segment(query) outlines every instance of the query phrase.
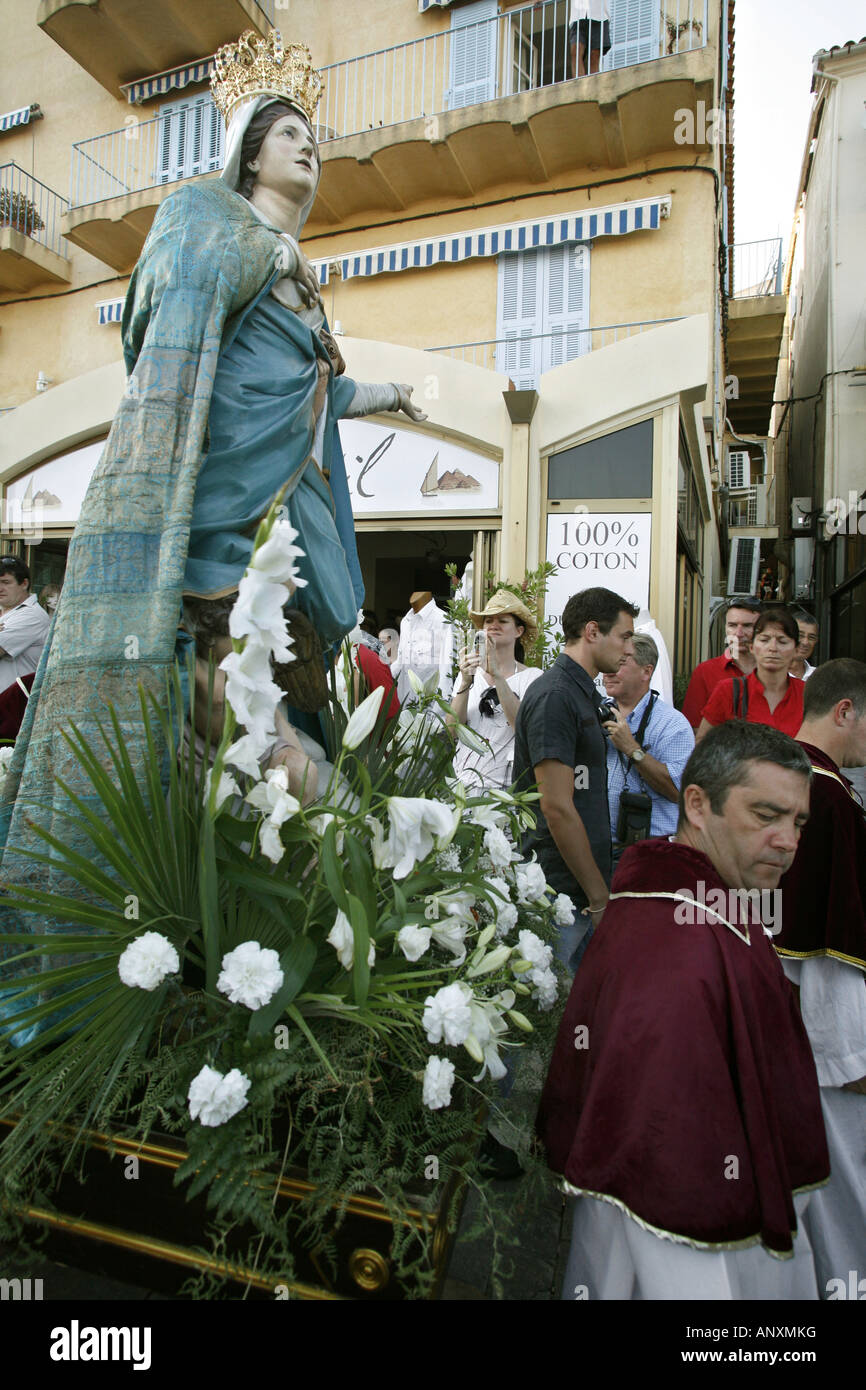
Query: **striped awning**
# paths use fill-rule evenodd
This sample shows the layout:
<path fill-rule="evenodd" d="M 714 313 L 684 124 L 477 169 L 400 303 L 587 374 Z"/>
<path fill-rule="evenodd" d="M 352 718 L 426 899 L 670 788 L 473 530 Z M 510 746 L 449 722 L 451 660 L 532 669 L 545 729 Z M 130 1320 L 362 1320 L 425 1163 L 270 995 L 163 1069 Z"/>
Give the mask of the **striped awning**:
<path fill-rule="evenodd" d="M 180 90 L 191 84 L 203 82 L 209 79 L 215 59 L 211 56 L 188 65 L 163 72 L 135 82 L 124 85 L 120 88 L 125 94 L 129 103 L 138 105 L 152 97 L 163 95 L 173 90 Z"/>
<path fill-rule="evenodd" d="M 5 131 L 44 117 L 38 102 L 27 106 L 0 116 L 0 132 Z"/>
<path fill-rule="evenodd" d="M 121 322 L 124 301 L 124 297 L 98 302 L 96 306 L 99 325 Z"/>
<path fill-rule="evenodd" d="M 444 237 L 439 235 L 415 241 L 375 248 L 313 262 L 322 284 L 328 284 L 329 266 L 338 263 L 342 280 L 430 267 L 446 262 L 455 263 L 477 257 L 488 257 L 569 243 L 656 229 L 671 213 L 671 195 L 606 206 L 495 226 Z"/>

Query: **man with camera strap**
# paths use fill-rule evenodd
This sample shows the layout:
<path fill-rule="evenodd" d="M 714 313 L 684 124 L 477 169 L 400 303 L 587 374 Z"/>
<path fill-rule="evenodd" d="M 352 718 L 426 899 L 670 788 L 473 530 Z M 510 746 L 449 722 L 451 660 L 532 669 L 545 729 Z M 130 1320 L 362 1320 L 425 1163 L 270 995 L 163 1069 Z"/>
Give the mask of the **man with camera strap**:
<path fill-rule="evenodd" d="M 622 850 L 639 839 L 674 833 L 677 827 L 679 786 L 683 770 L 694 746 L 694 735 L 688 720 L 649 689 L 659 650 L 651 637 L 636 632 L 632 640 L 632 653 L 622 659 L 617 672 L 603 676 L 605 688 L 610 699 L 602 726 L 607 736 L 608 796 L 615 867 Z"/>

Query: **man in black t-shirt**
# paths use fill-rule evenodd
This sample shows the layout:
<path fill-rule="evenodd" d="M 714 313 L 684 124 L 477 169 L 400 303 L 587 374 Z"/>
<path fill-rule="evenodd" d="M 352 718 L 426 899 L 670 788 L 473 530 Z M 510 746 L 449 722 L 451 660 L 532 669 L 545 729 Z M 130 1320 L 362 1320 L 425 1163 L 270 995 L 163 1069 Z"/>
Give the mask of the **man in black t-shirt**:
<path fill-rule="evenodd" d="M 607 792 L 606 741 L 597 715 L 602 700 L 593 682 L 598 674 L 616 672 L 622 657 L 630 654 L 634 622 L 639 610 L 620 596 L 604 588 L 590 588 L 570 597 L 562 616 L 564 648 L 552 666 L 528 688 L 518 709 L 515 732 L 514 789 L 525 790 L 537 781 L 541 797 L 536 811 L 537 827 L 525 835 L 520 848 L 526 856 L 534 851 L 551 887 L 572 897 L 578 912 L 571 926 L 563 929 L 558 957 L 575 970 L 593 928 L 607 904 L 611 867 L 611 844 Z"/>

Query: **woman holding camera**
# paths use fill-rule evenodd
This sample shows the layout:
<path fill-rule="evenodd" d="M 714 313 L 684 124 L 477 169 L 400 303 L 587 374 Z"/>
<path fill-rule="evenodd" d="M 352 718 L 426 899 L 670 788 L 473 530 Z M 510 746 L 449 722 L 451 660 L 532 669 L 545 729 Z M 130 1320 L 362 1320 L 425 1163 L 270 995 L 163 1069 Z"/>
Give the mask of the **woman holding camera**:
<path fill-rule="evenodd" d="M 534 641 L 538 626 L 526 605 L 510 591 L 499 589 L 482 611 L 469 614 L 478 632 L 473 647 L 463 654 L 459 664 L 460 674 L 454 688 L 451 709 L 456 719 L 484 738 L 489 745 L 489 752 L 478 753 L 461 744 L 457 749 L 454 762 L 456 776 L 471 790 L 511 787 L 514 753 L 514 727 L 520 701 L 528 686 L 541 674 L 541 670 L 523 665 L 523 641 Z"/>

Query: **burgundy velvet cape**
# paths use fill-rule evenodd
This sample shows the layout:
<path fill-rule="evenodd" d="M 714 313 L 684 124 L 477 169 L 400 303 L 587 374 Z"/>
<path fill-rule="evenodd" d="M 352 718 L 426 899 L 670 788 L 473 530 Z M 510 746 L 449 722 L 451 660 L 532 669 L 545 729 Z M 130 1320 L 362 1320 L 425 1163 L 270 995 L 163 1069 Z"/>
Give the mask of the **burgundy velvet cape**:
<path fill-rule="evenodd" d="M 796 959 L 829 954 L 866 972 L 866 818 L 847 781 L 831 758 L 819 748 L 801 741 L 814 769 L 811 789 L 810 819 L 802 832 L 794 863 L 782 880 L 782 929 L 774 941 L 779 953 Z"/>
<path fill-rule="evenodd" d="M 745 905 L 732 919 L 741 936 L 711 912 L 697 913 L 694 924 L 677 922 L 685 907 L 671 898 L 704 882 L 706 895 L 725 888 L 707 856 L 686 846 L 654 838 L 638 843 L 625 853 L 613 881 L 612 899 L 577 971 L 556 1043 L 536 1123 L 551 1165 L 575 1191 L 610 1200 L 654 1233 L 701 1248 L 728 1249 L 760 1243 L 775 1256 L 790 1256 L 797 1223 L 791 1193 L 823 1184 L 829 1176 L 829 1164 L 814 1061 L 791 988 L 761 925 L 738 925 L 750 913 Z"/>

